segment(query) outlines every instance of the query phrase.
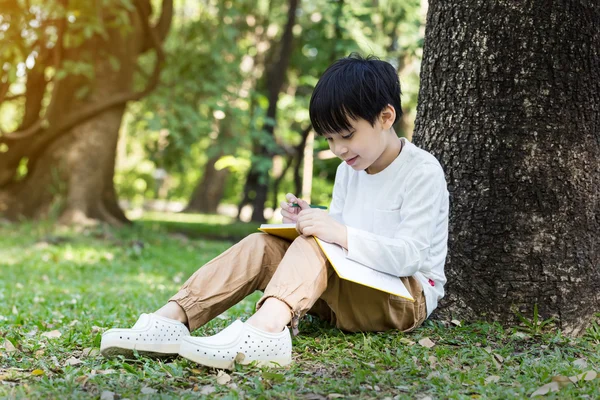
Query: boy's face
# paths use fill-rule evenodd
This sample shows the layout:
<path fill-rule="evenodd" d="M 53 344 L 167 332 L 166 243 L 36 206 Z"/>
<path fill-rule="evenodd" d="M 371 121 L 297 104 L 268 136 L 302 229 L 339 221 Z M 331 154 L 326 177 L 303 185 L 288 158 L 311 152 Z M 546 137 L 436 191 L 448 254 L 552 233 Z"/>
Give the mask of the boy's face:
<path fill-rule="evenodd" d="M 336 156 L 344 161 L 356 171 L 368 169 L 367 173 L 376 173 L 386 168 L 398 154 L 392 155 L 385 151 L 389 149 L 392 140 L 398 140 L 395 134 L 390 135 L 390 128 L 393 121 L 388 125 L 385 115 L 383 118 L 377 118 L 373 127 L 368 121 L 363 119 L 355 120 L 351 120 L 352 127 L 347 131 L 331 134 L 324 134 L 331 150 Z"/>

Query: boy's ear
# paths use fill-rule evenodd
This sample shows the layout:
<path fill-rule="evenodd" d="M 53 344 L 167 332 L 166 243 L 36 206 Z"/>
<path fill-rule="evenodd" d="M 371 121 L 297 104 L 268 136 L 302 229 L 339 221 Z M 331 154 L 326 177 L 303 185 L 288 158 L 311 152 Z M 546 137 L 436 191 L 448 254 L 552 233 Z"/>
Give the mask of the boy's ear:
<path fill-rule="evenodd" d="M 396 118 L 396 113 L 394 107 L 388 104 L 385 109 L 381 112 L 380 116 L 382 124 L 383 129 L 390 129 L 392 126 Z"/>

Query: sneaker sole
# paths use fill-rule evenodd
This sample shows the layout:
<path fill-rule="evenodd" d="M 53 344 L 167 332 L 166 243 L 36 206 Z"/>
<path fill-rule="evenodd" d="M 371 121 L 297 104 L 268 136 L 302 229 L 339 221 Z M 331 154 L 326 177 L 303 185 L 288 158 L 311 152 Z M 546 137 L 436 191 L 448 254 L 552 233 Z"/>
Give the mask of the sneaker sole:
<path fill-rule="evenodd" d="M 219 369 L 226 369 L 230 370 L 234 369 L 235 364 L 234 360 L 227 359 L 225 360 L 218 360 L 211 358 L 207 358 L 200 354 L 197 348 L 187 342 L 183 341 L 180 346 L 179 355 L 184 358 L 202 365 Z M 291 358 L 278 358 L 271 360 L 245 360 L 237 363 L 242 365 L 246 365 L 255 362 L 257 366 L 282 367 L 291 364 L 292 361 Z"/>
<path fill-rule="evenodd" d="M 157 344 L 155 345 L 132 343 L 131 342 L 118 339 L 107 339 L 102 340 L 100 352 L 104 357 L 110 358 L 122 355 L 128 357 L 132 357 L 134 354 L 134 350 L 138 352 L 138 354 L 155 358 L 165 358 L 177 356 L 179 351 L 179 344 L 161 345 Z"/>

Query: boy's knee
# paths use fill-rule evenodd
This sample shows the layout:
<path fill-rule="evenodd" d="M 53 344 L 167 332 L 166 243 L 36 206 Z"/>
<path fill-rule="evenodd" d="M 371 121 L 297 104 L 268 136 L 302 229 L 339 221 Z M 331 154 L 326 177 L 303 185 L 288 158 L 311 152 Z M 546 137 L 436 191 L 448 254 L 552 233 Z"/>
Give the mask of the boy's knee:
<path fill-rule="evenodd" d="M 256 232 L 258 233 L 253 233 L 245 237 L 241 242 L 242 243 L 247 246 L 251 246 L 256 248 L 260 248 L 264 247 L 268 243 L 270 239 L 269 238 L 270 235 L 260 232 Z"/>

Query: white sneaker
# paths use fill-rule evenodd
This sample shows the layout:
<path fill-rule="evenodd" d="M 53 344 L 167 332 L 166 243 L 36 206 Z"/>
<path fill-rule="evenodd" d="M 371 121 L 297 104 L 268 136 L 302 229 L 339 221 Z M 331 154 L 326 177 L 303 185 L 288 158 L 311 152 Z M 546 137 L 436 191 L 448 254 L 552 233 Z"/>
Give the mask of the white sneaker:
<path fill-rule="evenodd" d="M 190 335 L 189 331 L 185 325 L 179 321 L 163 317 L 153 314 L 141 314 L 138 320 L 131 329 L 110 329 L 103 333 L 100 349 L 102 355 L 108 358 L 118 355 L 124 355 L 128 356 L 133 354 L 133 350 L 137 350 L 141 354 L 149 356 L 164 357 L 178 354 L 181 341 L 183 338 Z"/>
<path fill-rule="evenodd" d="M 256 361 L 258 365 L 275 365 L 284 366 L 291 363 L 292 342 L 288 327 L 279 333 L 271 333 L 262 331 L 238 320 L 216 335 L 208 337 L 183 337 L 179 352 L 182 357 L 206 366 L 223 369 L 233 369 L 235 363 L 246 364 Z"/>

